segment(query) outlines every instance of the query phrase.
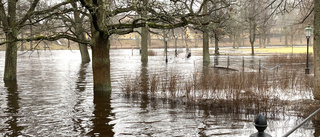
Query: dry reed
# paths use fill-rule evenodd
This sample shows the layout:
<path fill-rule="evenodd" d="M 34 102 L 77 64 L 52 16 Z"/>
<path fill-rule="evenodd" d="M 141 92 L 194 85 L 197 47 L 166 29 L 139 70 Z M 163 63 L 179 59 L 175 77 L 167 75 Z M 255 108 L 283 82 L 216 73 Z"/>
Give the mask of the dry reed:
<path fill-rule="evenodd" d="M 152 76 L 149 76 L 149 80 L 145 80 L 149 84 L 143 84 L 138 82 L 141 76 L 137 76 L 136 78 L 126 79 L 122 87 L 123 92 L 128 95 L 139 94 L 140 90 L 139 86 L 148 85 L 149 94 L 158 98 L 182 99 L 188 102 L 192 102 L 204 104 L 209 104 L 211 107 L 220 108 L 224 111 L 229 111 L 236 112 L 243 111 L 244 113 L 267 112 L 271 112 L 275 114 L 284 109 L 280 106 L 288 100 L 286 99 L 299 98 L 305 98 L 309 99 L 312 98 L 312 85 L 313 76 L 306 76 L 305 74 L 298 72 L 300 70 L 293 67 L 285 67 L 278 70 L 266 70 L 261 73 L 255 72 L 240 72 L 218 73 L 215 71 L 205 71 L 205 73 L 198 72 L 190 75 L 180 75 L 176 73 L 170 73 L 156 74 Z M 223 110 L 228 108 L 233 110 Z"/>

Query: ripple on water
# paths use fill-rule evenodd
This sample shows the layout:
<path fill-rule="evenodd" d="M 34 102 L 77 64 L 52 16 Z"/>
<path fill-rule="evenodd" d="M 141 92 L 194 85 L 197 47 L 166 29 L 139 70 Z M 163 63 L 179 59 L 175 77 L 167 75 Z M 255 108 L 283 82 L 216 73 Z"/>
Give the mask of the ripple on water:
<path fill-rule="evenodd" d="M 191 77 L 194 73 L 202 70 L 202 56 L 192 56 L 189 60 L 182 57 L 174 58 L 170 51 L 168 64 L 166 64 L 163 56 L 156 56 L 149 57 L 149 62 L 147 66 L 142 66 L 138 50 L 134 50 L 134 55 L 132 56 L 132 50 L 111 50 L 111 74 L 113 93 L 110 102 L 102 103 L 102 109 L 100 108 L 101 104 L 94 103 L 91 64 L 81 64 L 80 55 L 79 51 L 38 51 L 32 54 L 22 54 L 19 51 L 18 62 L 18 89 L 10 92 L 0 80 L 0 136 L 12 136 L 16 134 L 24 136 L 77 136 L 96 135 L 103 134 L 106 129 L 112 126 L 104 126 L 107 124 L 113 125 L 112 130 L 116 136 L 226 136 L 248 136 L 252 133 L 256 132 L 252 122 L 255 116 L 250 115 L 235 117 L 228 113 L 222 112 L 214 108 L 201 109 L 200 107 L 190 105 L 179 102 L 170 101 L 163 99 L 146 99 L 139 96 L 136 99 L 123 97 L 121 90 L 121 85 L 127 77 L 141 75 L 142 72 L 149 76 L 170 73 Z M 267 122 L 272 126 L 268 127 L 267 132 L 275 136 L 281 135 L 302 120 L 295 115 L 283 115 L 276 119 L 271 119 Z M 315 130 L 310 122 L 305 127 L 301 128 L 291 136 L 312 136 Z M 0 52 L 0 68 L 4 67 L 4 52 Z M 153 50 L 159 55 L 163 53 L 162 48 Z M 224 56 L 220 56 L 221 64 L 226 62 Z M 247 57 L 245 59 L 252 59 L 259 57 Z M 0 69 L 0 74 L 3 74 L 3 69 Z M 4 75 L 0 75 L 1 80 Z M 111 105 L 111 109 L 107 104 Z"/>

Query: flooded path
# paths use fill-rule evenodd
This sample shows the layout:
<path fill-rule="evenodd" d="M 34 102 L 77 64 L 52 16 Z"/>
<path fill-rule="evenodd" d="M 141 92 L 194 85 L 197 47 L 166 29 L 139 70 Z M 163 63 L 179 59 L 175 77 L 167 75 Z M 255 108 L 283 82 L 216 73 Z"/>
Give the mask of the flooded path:
<path fill-rule="evenodd" d="M 225 108 L 215 108 L 210 105 L 201 105 L 185 102 L 179 99 L 171 100 L 167 98 L 153 98 L 149 96 L 142 95 L 138 95 L 134 97 L 125 97 L 121 88 L 124 82 L 127 77 L 134 77 L 142 73 L 147 76 L 159 73 L 177 73 L 188 76 L 202 70 L 202 56 L 193 56 L 187 59 L 182 56 L 177 58 L 170 55 L 168 64 L 165 64 L 165 56 L 150 56 L 148 66 L 142 66 L 140 62 L 139 50 L 134 50 L 133 55 L 131 50 L 111 50 L 111 75 L 113 92 L 111 98 L 103 95 L 93 95 L 93 83 L 91 63 L 82 65 L 79 51 L 36 51 L 31 54 L 29 53 L 19 52 L 18 61 L 18 79 L 17 83 L 3 83 L 3 69 L 0 69 L 0 136 L 116 136 L 120 137 L 141 136 L 213 136 L 225 137 L 230 136 L 247 137 L 251 134 L 256 132 L 253 123 L 256 114 L 235 112 L 233 107 Z M 278 106 L 282 111 L 276 114 L 268 113 L 268 127 L 266 132 L 274 136 L 281 136 L 303 120 L 301 117 L 301 111 L 292 111 L 289 104 L 285 106 Z M 320 129 L 315 129 L 312 121 L 309 121 L 290 136 L 300 137 L 311 136 L 319 136 Z M 262 57 L 254 57 L 248 56 L 244 58 L 252 65 L 246 67 L 256 70 L 258 62 Z M 4 52 L 0 51 L 0 68 L 4 68 Z M 291 102 L 300 102 L 305 99 L 310 102 L 311 95 L 305 97 L 297 98 L 297 100 Z M 233 59 L 233 62 L 241 62 L 242 57 L 237 60 Z M 227 62 L 223 55 L 220 62 Z M 156 50 L 157 54 L 161 54 L 164 50 Z M 215 57 L 211 57 L 212 62 Z"/>

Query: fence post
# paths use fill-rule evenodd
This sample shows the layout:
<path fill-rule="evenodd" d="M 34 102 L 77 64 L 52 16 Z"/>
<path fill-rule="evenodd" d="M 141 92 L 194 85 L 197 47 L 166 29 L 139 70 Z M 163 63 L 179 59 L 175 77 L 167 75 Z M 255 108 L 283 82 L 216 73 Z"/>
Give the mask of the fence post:
<path fill-rule="evenodd" d="M 265 117 L 266 116 L 263 116 L 260 112 L 255 119 L 255 126 L 258 131 L 259 132 L 250 135 L 250 137 L 270 137 L 272 136 L 268 134 L 263 131 L 267 128 L 267 121 Z"/>

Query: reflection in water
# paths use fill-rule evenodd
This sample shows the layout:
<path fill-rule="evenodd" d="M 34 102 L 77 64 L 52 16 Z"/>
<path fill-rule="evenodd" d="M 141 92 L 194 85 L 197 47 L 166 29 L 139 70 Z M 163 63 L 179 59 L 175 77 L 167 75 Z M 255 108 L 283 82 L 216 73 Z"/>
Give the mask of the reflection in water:
<path fill-rule="evenodd" d="M 146 109 L 148 104 L 149 104 L 148 93 L 149 86 L 149 82 L 148 67 L 147 69 L 148 65 L 147 63 L 142 63 L 141 70 L 141 79 L 140 86 L 141 86 L 140 88 L 142 92 L 141 99 L 141 106 L 139 106 L 143 109 Z"/>
<path fill-rule="evenodd" d="M 319 137 L 320 135 L 320 128 L 318 127 L 319 128 L 315 128 L 314 137 Z"/>
<path fill-rule="evenodd" d="M 78 92 L 83 92 L 86 88 L 87 81 L 86 83 L 85 79 L 86 81 L 86 70 L 88 69 L 89 63 L 83 63 L 80 65 L 80 69 L 78 73 L 78 78 L 76 84 L 76 89 L 80 91 Z"/>
<path fill-rule="evenodd" d="M 89 63 L 81 63 L 80 68 L 78 73 L 78 77 L 76 83 L 76 91 L 75 91 L 77 94 L 76 104 L 74 105 L 73 110 L 74 112 L 80 114 L 78 113 L 83 113 L 83 108 L 82 110 L 81 106 L 86 99 L 86 98 L 83 94 L 84 90 L 85 91 L 87 83 L 86 80 L 86 74 L 87 74 L 86 70 L 88 69 Z M 72 120 L 75 123 L 73 131 L 80 131 L 81 134 L 85 133 L 85 128 L 80 124 L 83 123 L 83 119 L 80 117 L 73 117 Z"/>
<path fill-rule="evenodd" d="M 5 136 L 16 136 L 21 135 L 21 130 L 22 132 L 23 128 L 24 127 L 18 126 L 17 122 L 18 120 L 18 113 L 20 108 L 19 103 L 19 98 L 17 81 L 6 81 L 5 83 L 5 87 L 7 87 L 8 94 L 7 99 L 7 104 L 8 108 L 6 112 L 9 116 L 10 114 L 9 120 L 6 121 L 6 124 L 8 124 L 8 128 L 7 130 L 11 132 L 6 133 Z"/>
<path fill-rule="evenodd" d="M 0 80 L 0 93 L 0 136 L 107 136 L 177 136 L 237 136 L 246 137 L 256 132 L 252 122 L 257 112 L 249 108 L 239 113 L 235 110 L 233 104 L 229 104 L 224 100 L 207 103 L 198 101 L 186 101 L 186 97 L 174 98 L 162 94 L 162 98 L 157 98 L 150 93 L 150 80 L 149 75 L 161 74 L 159 81 L 164 82 L 164 86 L 169 85 L 172 72 L 182 73 L 186 77 L 198 75 L 201 70 L 205 73 L 213 73 L 217 70 L 217 75 L 224 70 L 207 67 L 199 68 L 203 65 L 194 65 L 194 60 L 198 62 L 202 61 L 202 56 L 194 56 L 188 59 L 176 58 L 174 63 L 165 64 L 162 56 L 150 56 L 148 65 L 141 63 L 138 54 L 131 55 L 132 50 L 111 50 L 112 74 L 112 83 L 113 87 L 112 98 L 108 95 L 103 95 L 93 92 L 92 74 L 91 65 L 83 64 L 79 67 L 81 57 L 79 52 L 67 51 L 53 51 L 49 52 L 39 51 L 39 56 L 31 57 L 27 54 L 19 55 L 19 68 L 17 73 L 20 83 L 4 83 Z M 295 126 L 300 117 L 301 110 L 294 111 L 282 114 L 281 111 L 294 110 L 287 107 L 292 106 L 290 102 L 289 106 L 270 106 L 278 110 L 268 113 L 269 117 L 274 114 L 276 117 L 268 120 L 268 133 L 278 137 Z M 141 84 L 139 94 L 132 98 L 124 98 L 120 88 L 127 74 L 142 76 L 133 81 Z M 311 122 L 294 132 L 292 136 L 319 136 L 319 129 L 312 126 Z M 252 63 L 258 63 L 259 55 L 252 58 L 247 56 L 246 61 L 249 68 L 251 59 L 255 59 Z M 204 83 L 212 86 L 211 80 L 217 77 L 203 77 Z M 0 61 L 4 62 L 4 52 L 0 52 Z M 153 49 L 159 53 L 163 53 L 163 49 Z M 224 62 L 225 57 L 220 55 L 220 61 Z M 163 93 L 159 84 L 158 93 Z M 220 93 L 211 91 L 209 95 Z M 241 66 L 242 61 L 235 61 Z M 4 66 L 0 62 L 0 68 Z M 4 71 L 0 69 L 0 75 Z"/>
<path fill-rule="evenodd" d="M 94 110 L 93 112 L 94 116 L 92 120 L 93 125 L 92 129 L 93 128 L 91 132 L 88 133 L 89 135 L 94 136 L 111 137 L 114 135 L 113 128 L 113 124 L 110 124 L 111 119 L 109 118 L 114 116 L 113 112 L 112 114 L 111 112 L 112 108 L 111 107 L 111 96 L 112 95 L 103 93 L 95 92 L 94 95 Z"/>
<path fill-rule="evenodd" d="M 319 114 L 317 114 L 312 120 L 313 125 L 315 129 L 314 130 L 314 135 L 313 133 L 314 137 L 320 137 L 320 125 Z"/>
<path fill-rule="evenodd" d="M 252 56 L 249 62 L 251 62 L 248 64 L 250 64 L 249 68 L 254 69 L 256 65 L 255 62 L 255 58 L 256 57 Z"/>

